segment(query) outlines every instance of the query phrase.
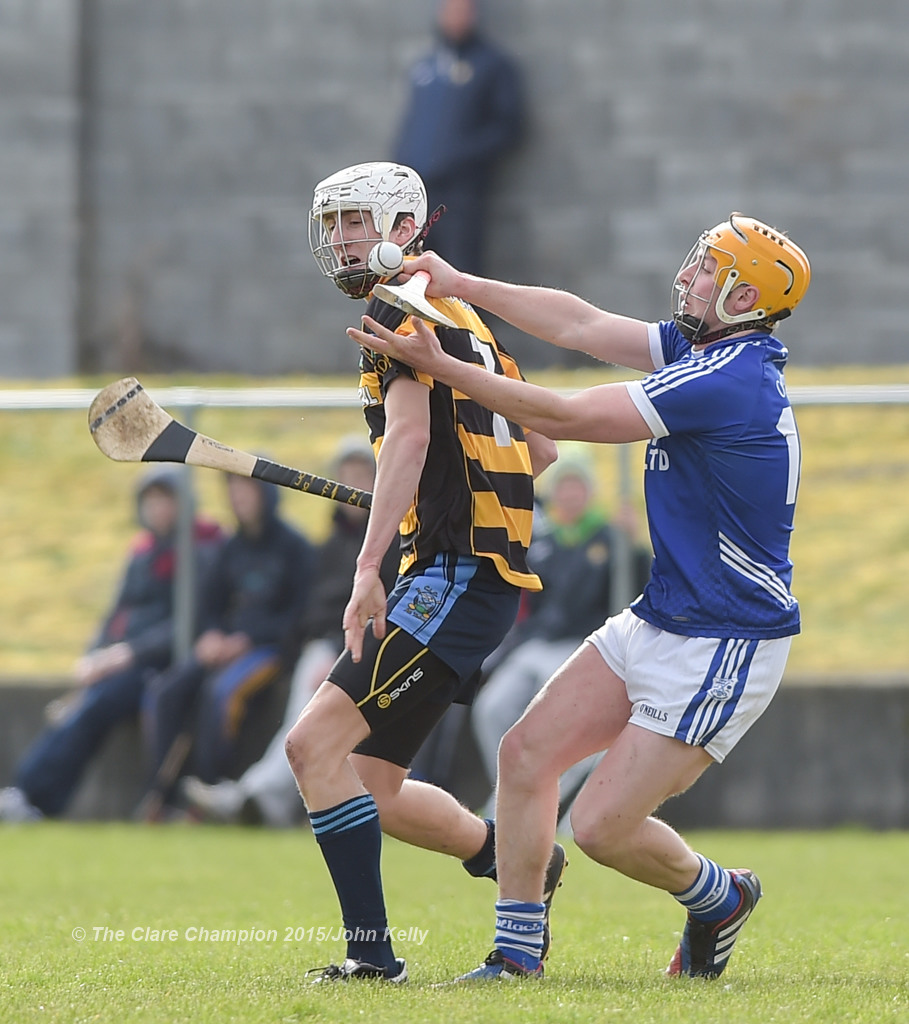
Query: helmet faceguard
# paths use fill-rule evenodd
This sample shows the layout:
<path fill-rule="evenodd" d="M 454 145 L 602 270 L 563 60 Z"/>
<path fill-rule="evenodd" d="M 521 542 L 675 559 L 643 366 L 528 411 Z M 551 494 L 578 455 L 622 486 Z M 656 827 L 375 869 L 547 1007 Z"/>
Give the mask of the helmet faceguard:
<path fill-rule="evenodd" d="M 311 249 L 321 272 L 351 298 L 365 298 L 381 278 L 370 270 L 364 260 L 355 259 L 347 249 L 347 244 L 388 240 L 392 231 L 403 216 L 408 215 L 414 219 L 416 228 L 410 243 L 404 247 L 405 254 L 414 252 L 420 244 L 421 233 L 427 219 L 427 200 L 424 184 L 415 171 L 402 165 L 386 162 L 375 162 L 355 165 L 337 172 L 319 183 L 315 189 L 310 221 L 310 239 Z M 343 212 L 369 213 L 363 224 L 373 226 L 370 234 L 345 241 L 341 229 Z"/>
<path fill-rule="evenodd" d="M 708 343 L 751 327 L 772 330 L 777 322 L 789 316 L 806 292 L 810 281 L 810 265 L 804 252 L 783 234 L 757 220 L 733 212 L 728 220 L 703 233 L 681 265 L 673 283 L 673 318 L 683 336 L 692 343 Z M 749 310 L 732 315 L 724 309 L 727 298 L 738 285 L 751 285 L 759 292 L 756 305 Z M 709 256 L 717 262 L 712 274 L 714 285 L 710 297 L 692 292 L 692 284 L 697 281 Z M 709 323 L 707 318 L 712 311 L 723 326 L 719 328 Z M 702 303 L 703 309 L 699 316 L 688 311 Z"/>

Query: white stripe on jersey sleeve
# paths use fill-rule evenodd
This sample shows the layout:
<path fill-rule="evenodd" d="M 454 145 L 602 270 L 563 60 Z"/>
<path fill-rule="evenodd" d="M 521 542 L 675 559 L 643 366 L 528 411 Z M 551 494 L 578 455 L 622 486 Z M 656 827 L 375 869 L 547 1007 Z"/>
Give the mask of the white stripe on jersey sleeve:
<path fill-rule="evenodd" d="M 670 432 L 645 392 L 642 380 L 625 382 L 625 386 L 632 401 L 650 429 L 654 438 L 667 437 Z"/>
<path fill-rule="evenodd" d="M 695 353 L 695 358 L 674 364 L 657 379 L 650 378 L 646 380 L 647 388 L 652 397 L 656 397 L 691 380 L 706 376 L 724 367 L 746 349 L 746 343 L 739 343 L 711 352 L 706 349 L 704 354 Z"/>
<path fill-rule="evenodd" d="M 658 323 L 650 323 L 647 325 L 650 354 L 653 364 L 655 370 L 661 369 L 665 364 L 659 325 Z"/>

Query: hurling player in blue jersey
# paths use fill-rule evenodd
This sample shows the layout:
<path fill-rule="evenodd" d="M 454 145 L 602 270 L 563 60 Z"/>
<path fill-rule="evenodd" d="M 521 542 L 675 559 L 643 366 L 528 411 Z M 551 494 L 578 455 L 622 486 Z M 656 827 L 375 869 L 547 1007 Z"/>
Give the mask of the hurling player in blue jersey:
<path fill-rule="evenodd" d="M 688 912 L 682 940 L 666 971 L 670 975 L 717 977 L 725 967 L 739 932 L 762 894 L 758 877 L 749 869 L 728 870 L 694 851 L 653 813 L 666 799 L 690 787 L 710 764 L 721 761 L 769 704 L 781 680 L 792 636 L 799 631 L 799 607 L 790 590 L 789 544 L 799 476 L 799 440 L 783 374 L 787 351 L 771 332 L 800 302 L 811 278 L 807 257 L 785 235 L 750 217 L 737 213 L 701 235 L 675 277 L 673 320 L 651 324 L 603 311 L 566 292 L 487 280 L 460 273 L 432 254 L 422 255 L 407 268 L 433 277 L 426 294 L 455 295 L 548 342 L 648 373 L 641 381 L 606 384 L 568 397 L 451 360 L 424 323 L 409 337 L 393 336 L 368 318 L 371 346 L 443 381 L 491 409 L 553 438 L 615 443 L 646 440 L 645 494 L 654 561 L 643 595 L 593 633 L 548 682 L 500 746 L 496 838 L 499 891 L 494 952 L 464 980 L 539 975 L 543 967 L 526 935 L 540 926 L 543 876 L 552 849 L 560 774 L 586 755 L 608 750 L 574 804 L 571 822 L 578 847 L 601 864 L 672 894 Z M 348 334 L 362 345 L 367 336 L 352 327 Z"/>

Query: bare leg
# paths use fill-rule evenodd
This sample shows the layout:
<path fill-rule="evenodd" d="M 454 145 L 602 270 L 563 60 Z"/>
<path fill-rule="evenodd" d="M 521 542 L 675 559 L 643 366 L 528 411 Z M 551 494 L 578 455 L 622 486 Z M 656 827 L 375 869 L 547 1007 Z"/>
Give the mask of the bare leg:
<path fill-rule="evenodd" d="M 309 811 L 323 810 L 369 791 L 375 799 L 383 831 L 413 845 L 458 857 L 461 861 L 471 858 L 479 851 L 486 839 L 486 824 L 447 792 L 435 786 L 406 778 L 406 769 L 376 758 L 350 753 L 369 732 L 367 724 L 349 696 L 332 683 L 323 683 L 288 734 L 286 745 L 289 762 Z"/>
<path fill-rule="evenodd" d="M 688 788 L 713 761 L 703 749 L 629 724 L 611 747 L 581 791 L 572 811 L 572 825 L 576 841 L 582 850 L 595 861 L 613 868 L 625 875 L 669 892 L 680 892 L 692 884 L 700 870 L 700 863 L 684 840 L 669 825 L 649 815 L 666 799 Z"/>
<path fill-rule="evenodd" d="M 324 810 L 365 793 L 362 782 L 348 760 L 351 750 L 369 734 L 369 728 L 361 713 L 347 694 L 332 683 L 323 682 L 288 733 L 285 747 L 289 763 L 309 812 Z"/>
<path fill-rule="evenodd" d="M 599 654 L 585 643 L 556 672 L 503 739 L 499 754 L 496 843 L 497 870 L 501 897 L 531 902 L 541 901 L 545 872 L 551 855 L 557 821 L 560 775 L 578 760 L 608 747 L 626 723 L 631 710 L 621 680 L 605 676 L 606 667 Z"/>
<path fill-rule="evenodd" d="M 579 794 L 571 816 L 576 843 L 592 858 L 631 877 L 672 892 L 682 891 L 696 879 L 700 864 L 693 852 L 669 826 L 649 816 L 666 799 L 690 786 L 712 761 L 703 750 L 628 724 L 631 708 L 623 684 L 592 647 L 585 645 L 555 674 L 518 723 L 507 734 L 500 749 L 497 815 L 497 861 L 501 897 L 538 902 L 555 831 L 559 774 L 576 761 L 603 748 L 609 750 Z"/>
<path fill-rule="evenodd" d="M 364 785 L 373 795 L 378 808 L 383 831 L 387 834 L 416 846 L 468 860 L 479 852 L 486 839 L 487 829 L 484 821 L 468 810 L 446 791 L 430 784 L 407 778 L 407 770 L 389 762 L 363 755 L 352 754 L 351 761 Z"/>

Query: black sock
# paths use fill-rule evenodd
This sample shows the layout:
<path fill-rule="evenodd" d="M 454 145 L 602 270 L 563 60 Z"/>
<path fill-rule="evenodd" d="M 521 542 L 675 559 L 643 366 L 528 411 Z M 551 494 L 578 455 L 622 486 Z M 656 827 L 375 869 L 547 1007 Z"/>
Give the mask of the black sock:
<path fill-rule="evenodd" d="M 397 967 L 389 936 L 380 869 L 382 839 L 377 809 L 371 794 L 364 794 L 336 806 L 310 814 L 312 829 L 327 865 L 338 896 L 347 937 L 347 957 L 395 972 Z"/>
<path fill-rule="evenodd" d="M 469 859 L 461 862 L 463 866 L 468 873 L 476 877 L 488 877 L 497 881 L 495 853 L 495 822 L 491 819 L 485 819 L 487 830 L 486 840 L 478 853 Z"/>

